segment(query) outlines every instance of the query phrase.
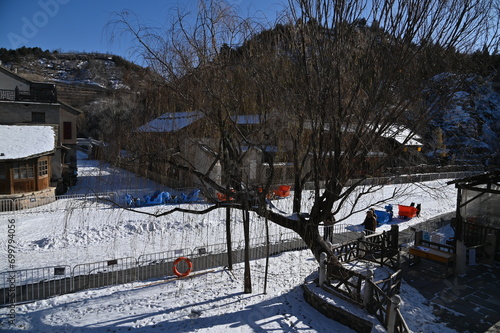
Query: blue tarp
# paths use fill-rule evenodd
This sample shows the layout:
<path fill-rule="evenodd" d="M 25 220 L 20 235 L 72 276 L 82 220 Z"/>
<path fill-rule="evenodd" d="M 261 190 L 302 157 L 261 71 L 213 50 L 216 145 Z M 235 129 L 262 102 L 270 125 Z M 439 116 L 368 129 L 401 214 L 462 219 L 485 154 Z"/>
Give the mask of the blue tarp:
<path fill-rule="evenodd" d="M 183 193 L 179 196 L 172 196 L 169 192 L 163 191 L 156 191 L 152 196 L 146 195 L 142 198 L 134 198 L 132 195 L 128 194 L 125 195 L 125 199 L 127 206 L 132 207 L 137 207 L 157 205 L 166 204 L 176 204 L 183 203 L 198 202 L 201 200 L 198 196 L 201 190 L 197 189 L 192 191 L 188 194 Z"/>
<path fill-rule="evenodd" d="M 393 216 L 392 205 L 388 205 L 384 207 L 385 209 L 385 211 L 377 210 L 374 211 L 377 217 L 377 221 L 378 225 L 384 224 L 392 221 Z"/>

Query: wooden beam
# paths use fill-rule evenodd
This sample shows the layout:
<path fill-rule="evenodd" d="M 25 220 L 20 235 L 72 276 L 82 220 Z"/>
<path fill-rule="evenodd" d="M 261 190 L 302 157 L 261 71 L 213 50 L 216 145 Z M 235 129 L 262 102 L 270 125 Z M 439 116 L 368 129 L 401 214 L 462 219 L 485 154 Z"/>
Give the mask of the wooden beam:
<path fill-rule="evenodd" d="M 496 194 L 500 194 L 500 190 L 497 190 L 489 188 L 483 188 L 466 185 L 457 184 L 457 187 L 461 189 L 473 190 L 474 191 L 486 193 Z"/>

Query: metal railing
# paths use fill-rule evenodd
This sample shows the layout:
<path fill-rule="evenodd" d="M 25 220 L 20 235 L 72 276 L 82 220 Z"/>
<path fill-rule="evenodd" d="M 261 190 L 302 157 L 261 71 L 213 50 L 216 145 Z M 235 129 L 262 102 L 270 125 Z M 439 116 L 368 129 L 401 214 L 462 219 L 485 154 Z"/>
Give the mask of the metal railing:
<path fill-rule="evenodd" d="M 131 282 L 137 280 L 137 260 L 134 258 L 128 257 L 126 258 L 122 258 L 90 263 L 79 264 L 74 267 L 72 271 L 72 290 L 75 291 L 113 285 Z"/>
<path fill-rule="evenodd" d="M 0 273 L 0 300 L 2 305 L 9 304 L 15 304 L 40 299 L 42 299 L 71 292 L 72 288 L 71 284 L 72 280 L 71 270 L 69 266 L 60 265 L 51 267 L 37 268 L 14 271 L 4 272 Z"/>
<path fill-rule="evenodd" d="M 14 89 L 10 90 L 6 89 L 0 89 L 0 100 L 17 101 L 28 102 L 53 103 L 57 103 L 57 93 L 55 84 L 41 83 L 32 83 L 29 90 L 26 91 L 22 90 Z"/>
<path fill-rule="evenodd" d="M 178 257 L 185 256 L 193 262 L 193 272 L 227 266 L 228 261 L 227 244 L 214 244 L 192 249 L 187 248 L 142 255 L 137 258 L 128 257 L 89 263 L 76 264 L 71 270 L 70 266 L 65 265 L 9 271 L 0 273 L 0 307 L 42 299 L 83 290 L 156 278 L 168 277 L 173 275 L 173 263 Z M 269 253 L 276 254 L 288 251 L 308 248 L 295 232 L 283 234 L 269 243 Z M 265 258 L 268 251 L 265 237 L 251 239 L 250 260 Z M 232 263 L 244 262 L 244 249 L 243 240 L 232 244 Z"/>
<path fill-rule="evenodd" d="M 448 171 L 444 172 L 429 173 L 415 174 L 410 174 L 394 176 L 380 177 L 367 178 L 360 181 L 360 185 L 368 185 L 372 186 L 383 185 L 399 184 L 419 182 L 425 182 L 437 180 L 442 179 L 457 179 L 462 178 L 473 175 L 478 173 L 478 171 Z M 351 179 L 345 186 L 352 186 L 350 185 L 355 184 L 360 180 L 356 179 Z"/>
<path fill-rule="evenodd" d="M 68 209 L 67 206 L 61 202 L 70 200 L 79 201 L 82 208 L 89 204 L 90 204 L 100 201 L 114 202 L 119 199 L 117 192 L 106 192 L 104 193 L 92 193 L 86 194 L 50 196 L 43 197 L 25 196 L 13 199 L 0 199 L 0 214 L 15 211 L 25 211 L 28 213 L 36 213 Z"/>

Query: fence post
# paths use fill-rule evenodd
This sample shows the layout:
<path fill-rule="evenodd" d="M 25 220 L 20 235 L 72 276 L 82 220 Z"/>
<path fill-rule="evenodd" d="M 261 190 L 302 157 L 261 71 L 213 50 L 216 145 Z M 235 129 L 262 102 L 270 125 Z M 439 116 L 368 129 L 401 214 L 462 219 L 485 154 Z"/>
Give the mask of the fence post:
<path fill-rule="evenodd" d="M 366 249 L 365 242 L 364 244 L 366 236 L 364 234 L 362 237 L 358 238 L 358 259 L 363 258 L 365 258 L 364 257 L 366 253 L 364 250 Z"/>
<path fill-rule="evenodd" d="M 391 231 L 390 229 L 391 236 L 390 240 L 391 242 L 390 247 L 393 249 L 398 249 L 399 243 L 399 238 L 398 240 L 399 234 L 399 226 L 397 225 L 391 225 Z"/>
<path fill-rule="evenodd" d="M 416 245 L 414 246 L 421 245 L 423 237 L 423 232 L 422 230 L 418 230 L 420 231 L 415 232 L 415 238 L 414 245 Z"/>
<path fill-rule="evenodd" d="M 327 254 L 323 252 L 320 254 L 319 267 L 319 286 L 321 286 L 326 282 L 327 278 Z"/>
<path fill-rule="evenodd" d="M 373 273 L 370 269 L 369 271 L 368 269 L 366 278 L 364 291 L 363 296 L 363 304 L 364 308 L 367 308 L 371 301 L 373 294 Z"/>
<path fill-rule="evenodd" d="M 497 244 L 497 237 L 496 235 L 492 233 L 488 233 L 486 236 L 485 242 L 486 244 L 484 248 L 485 254 L 486 254 L 486 258 L 483 262 L 486 264 L 491 264 L 494 262 L 495 254 L 495 244 Z"/>
<path fill-rule="evenodd" d="M 401 302 L 401 299 L 399 295 L 395 295 L 391 297 L 390 302 L 388 305 L 387 314 L 387 332 L 389 333 L 393 333 L 397 331 L 396 329 L 396 325 L 397 311 Z"/>

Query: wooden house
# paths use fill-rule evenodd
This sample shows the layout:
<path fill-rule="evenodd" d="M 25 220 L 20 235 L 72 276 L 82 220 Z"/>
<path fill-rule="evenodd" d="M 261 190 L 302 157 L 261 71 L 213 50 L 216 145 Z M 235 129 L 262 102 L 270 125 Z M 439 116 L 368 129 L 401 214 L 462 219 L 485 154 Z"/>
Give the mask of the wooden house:
<path fill-rule="evenodd" d="M 55 187 L 51 187 L 50 181 L 51 169 L 51 160 L 56 151 L 57 131 L 56 126 L 42 125 L 0 125 L 0 167 L 0 210 L 10 210 L 15 201 L 16 209 L 27 206 L 27 201 L 44 203 L 55 200 Z"/>

